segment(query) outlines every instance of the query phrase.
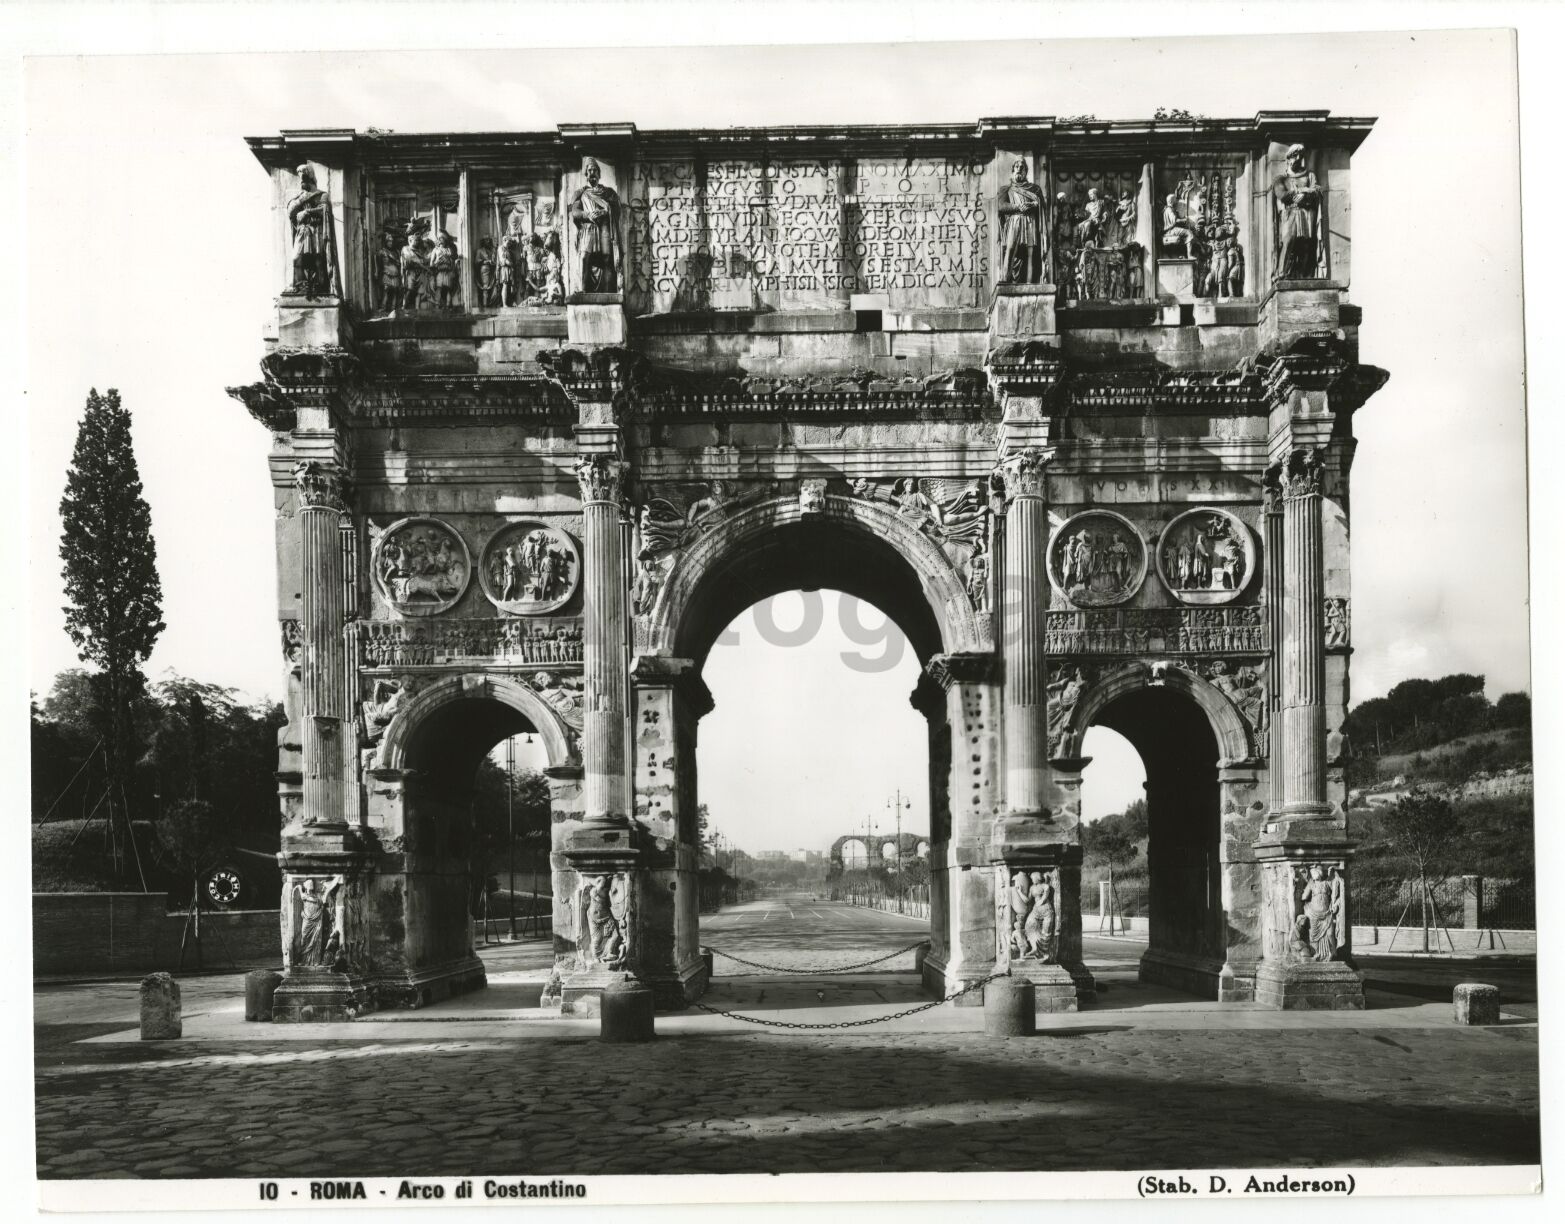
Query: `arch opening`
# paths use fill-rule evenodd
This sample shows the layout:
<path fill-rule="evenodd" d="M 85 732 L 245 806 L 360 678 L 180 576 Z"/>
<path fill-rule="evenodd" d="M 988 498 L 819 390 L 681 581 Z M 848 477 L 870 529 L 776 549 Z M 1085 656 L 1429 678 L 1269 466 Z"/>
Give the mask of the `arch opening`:
<path fill-rule="evenodd" d="M 1107 727 L 1131 743 L 1145 768 L 1146 846 L 1144 865 L 1148 949 L 1141 966 L 1141 977 L 1216 996 L 1218 973 L 1225 961 L 1227 931 L 1223 900 L 1219 769 L 1220 743 L 1207 711 L 1193 696 L 1169 686 L 1147 685 L 1114 694 L 1090 715 L 1090 725 Z"/>

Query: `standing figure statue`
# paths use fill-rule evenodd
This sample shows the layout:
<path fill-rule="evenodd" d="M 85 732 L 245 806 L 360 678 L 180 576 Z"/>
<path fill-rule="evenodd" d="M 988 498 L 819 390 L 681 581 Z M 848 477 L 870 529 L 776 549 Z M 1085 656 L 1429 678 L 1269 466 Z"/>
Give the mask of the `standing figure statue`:
<path fill-rule="evenodd" d="M 490 238 L 486 237 L 479 241 L 476 257 L 476 290 L 478 298 L 478 305 L 482 307 L 491 307 L 497 304 L 498 296 L 498 285 L 496 271 L 496 255 L 494 243 Z"/>
<path fill-rule="evenodd" d="M 583 174 L 587 182 L 572 195 L 568 213 L 576 229 L 576 250 L 580 257 L 581 291 L 595 293 L 610 293 L 618 291 L 620 201 L 616 191 L 601 183 L 601 168 L 595 158 L 588 157 L 583 164 Z"/>
<path fill-rule="evenodd" d="M 1000 193 L 996 212 L 1001 222 L 1000 243 L 1000 284 L 1035 284 L 1041 281 L 1043 256 L 1042 229 L 1043 193 L 1037 185 L 1028 181 L 1026 165 L 1021 158 L 1012 163 L 1010 184 Z"/>
<path fill-rule="evenodd" d="M 288 292 L 313 298 L 329 293 L 330 284 L 330 208 L 325 192 L 319 189 L 313 168 L 306 164 L 298 167 L 299 191 L 288 201 L 287 212 L 291 228 L 293 280 Z"/>
<path fill-rule="evenodd" d="M 527 255 L 528 243 L 521 230 L 523 215 L 519 208 L 512 210 L 507 219 L 506 230 L 499 242 L 497 254 L 498 305 L 508 307 L 521 305 L 528 292 L 529 266 Z"/>
<path fill-rule="evenodd" d="M 1306 152 L 1303 144 L 1294 144 L 1287 149 L 1288 170 L 1276 178 L 1273 186 L 1276 232 L 1275 279 L 1316 279 L 1320 274 L 1320 232 L 1322 193 L 1315 176 L 1306 166 Z"/>

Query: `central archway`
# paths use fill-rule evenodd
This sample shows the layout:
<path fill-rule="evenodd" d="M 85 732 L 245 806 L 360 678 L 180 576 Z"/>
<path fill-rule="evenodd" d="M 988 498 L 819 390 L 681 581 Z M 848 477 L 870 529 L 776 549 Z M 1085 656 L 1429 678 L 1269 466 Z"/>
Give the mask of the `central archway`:
<path fill-rule="evenodd" d="M 772 498 L 730 513 L 679 551 L 649 608 L 637 619 L 636 812 L 654 831 L 678 839 L 690 868 L 699 860 L 691 814 L 697 802 L 696 724 L 713 706 L 700 675 L 720 634 L 746 609 L 786 591 L 836 590 L 876 607 L 904 633 L 922 669 L 911 703 L 926 720 L 929 751 L 924 777 L 904 781 L 929 790 L 930 842 L 937 846 L 950 837 L 951 730 L 947 694 L 928 674 L 927 665 L 940 655 L 992 652 L 993 636 L 989 614 L 973 602 L 948 542 L 899 514 L 892 504 L 854 496 L 826 495 L 810 506 L 796 498 Z M 671 980 L 664 994 L 689 993 L 687 974 L 700 964 L 698 892 L 672 861 L 648 891 L 653 897 L 676 897 L 675 936 L 668 962 L 651 970 Z M 930 928 L 934 955 L 944 954 L 943 890 L 931 887 Z M 878 842 L 865 856 L 872 862 L 881 851 Z"/>

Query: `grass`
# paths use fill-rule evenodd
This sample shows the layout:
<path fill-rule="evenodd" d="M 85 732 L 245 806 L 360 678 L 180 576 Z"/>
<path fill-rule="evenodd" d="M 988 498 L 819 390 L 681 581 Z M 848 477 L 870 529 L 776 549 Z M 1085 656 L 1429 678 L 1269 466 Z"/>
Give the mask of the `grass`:
<path fill-rule="evenodd" d="M 143 892 L 141 879 L 135 870 L 136 855 L 127 853 L 127 877 L 115 876 L 103 819 L 74 819 L 32 825 L 32 879 L 34 892 Z M 162 854 L 151 822 L 135 821 L 133 831 L 148 891 L 165 892 L 171 883 L 168 873 L 158 865 Z"/>

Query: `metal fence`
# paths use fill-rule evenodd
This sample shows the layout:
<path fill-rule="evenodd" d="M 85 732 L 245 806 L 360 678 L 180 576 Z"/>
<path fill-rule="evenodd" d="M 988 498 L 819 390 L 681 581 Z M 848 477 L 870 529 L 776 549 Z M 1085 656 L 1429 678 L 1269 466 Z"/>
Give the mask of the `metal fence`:
<path fill-rule="evenodd" d="M 1349 895 L 1349 919 L 1354 926 L 1419 928 L 1423 926 L 1459 929 L 1536 930 L 1536 892 L 1534 882 L 1527 880 L 1455 876 L 1428 879 L 1423 889 L 1418 879 L 1363 877 L 1354 878 Z"/>

